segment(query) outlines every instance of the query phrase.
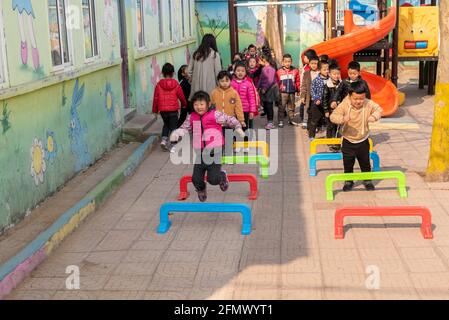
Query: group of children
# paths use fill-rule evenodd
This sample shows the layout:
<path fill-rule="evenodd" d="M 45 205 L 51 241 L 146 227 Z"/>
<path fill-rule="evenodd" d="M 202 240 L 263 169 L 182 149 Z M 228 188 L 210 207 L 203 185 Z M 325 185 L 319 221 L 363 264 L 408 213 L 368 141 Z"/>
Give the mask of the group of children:
<path fill-rule="evenodd" d="M 345 173 L 352 173 L 356 158 L 363 172 L 371 171 L 369 144 L 369 122 L 380 120 L 382 109 L 370 99 L 371 95 L 367 83 L 360 77 L 360 63 L 351 62 L 348 67 L 348 79 L 341 81 L 340 68 L 337 62 L 325 56 L 318 57 L 313 50 L 306 51 L 303 58 L 304 66 L 301 72 L 292 66 L 292 56 L 286 53 L 282 59 L 282 66 L 277 69 L 272 50 L 265 48 L 258 54 L 256 46 L 251 45 L 246 53 L 235 55 L 230 69 L 219 72 L 217 79 L 218 86 L 210 94 L 202 91 L 196 92 L 189 103 L 187 99 L 190 95 L 190 86 L 186 70 L 188 66 L 182 66 L 178 73 L 179 84 L 174 78 L 174 67 L 168 63 L 163 66 L 162 71 L 164 78 L 156 86 L 153 105 L 153 113 L 160 114 L 164 122 L 161 147 L 174 153 L 176 143 L 190 132 L 194 132 L 193 149 L 200 152 L 200 161 L 194 165 L 192 179 L 200 201 L 206 201 L 207 195 L 204 179 L 207 171 L 207 179 L 210 184 L 219 186 L 225 192 L 228 188 L 229 182 L 225 171 L 221 170 L 221 156 L 223 149 L 232 150 L 233 134 L 225 139 L 226 133 L 233 130 L 241 137 L 246 139 L 244 130 L 254 129 L 254 118 L 258 115 L 260 105 L 264 112 L 259 116 L 267 116 L 266 130 L 274 129 L 274 106 L 278 105 L 278 128 L 284 127 L 284 119 L 288 116 L 288 125 L 296 125 L 294 121 L 297 97 L 300 102 L 300 121 L 304 129 L 308 130 L 309 139 L 313 141 L 320 126 L 327 126 L 326 136 L 330 138 L 341 134 L 343 138 L 341 146 L 330 146 L 332 152 L 343 152 Z M 348 180 L 342 190 L 348 191 L 353 188 L 354 183 Z M 374 185 L 369 181 L 364 182 L 366 190 L 374 190 Z M 181 104 L 181 115 L 177 116 Z M 304 120 L 307 109 L 307 121 Z"/>

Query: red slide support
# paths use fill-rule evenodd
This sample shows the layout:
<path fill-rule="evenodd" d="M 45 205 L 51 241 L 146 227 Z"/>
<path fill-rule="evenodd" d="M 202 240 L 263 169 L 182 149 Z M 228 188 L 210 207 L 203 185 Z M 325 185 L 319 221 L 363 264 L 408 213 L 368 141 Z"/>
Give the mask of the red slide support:
<path fill-rule="evenodd" d="M 229 182 L 248 182 L 250 186 L 250 191 L 249 200 L 256 200 L 258 193 L 258 187 L 257 176 L 250 174 L 227 174 Z M 192 176 L 188 175 L 181 178 L 180 183 L 180 193 L 178 197 L 179 201 L 185 200 L 189 197 L 189 193 L 187 189 L 187 184 L 192 182 Z M 207 181 L 207 177 L 205 177 L 205 181 Z"/>
<path fill-rule="evenodd" d="M 336 210 L 335 215 L 335 239 L 344 239 L 344 226 L 343 221 L 345 217 L 350 216 L 421 216 L 422 218 L 421 231 L 425 239 L 433 239 L 431 217 L 431 213 L 429 209 L 424 207 L 406 206 L 402 206 L 398 207 L 346 207 Z"/>

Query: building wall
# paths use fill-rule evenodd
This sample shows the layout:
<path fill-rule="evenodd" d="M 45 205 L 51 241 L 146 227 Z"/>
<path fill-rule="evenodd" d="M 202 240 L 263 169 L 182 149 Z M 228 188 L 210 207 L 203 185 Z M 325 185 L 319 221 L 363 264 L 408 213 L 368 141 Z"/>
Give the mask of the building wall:
<path fill-rule="evenodd" d="M 49 3 L 57 0 L 0 0 L 0 58 L 3 81 L 0 86 L 0 234 L 7 228 L 17 223 L 38 204 L 54 192 L 77 173 L 91 165 L 116 144 L 119 139 L 124 121 L 124 111 L 120 47 L 119 0 L 94 0 L 99 53 L 98 58 L 85 60 L 86 41 L 82 5 L 83 0 L 66 0 L 67 20 L 72 65 L 57 69 L 52 66 L 49 23 L 51 19 L 48 8 Z M 148 113 L 151 109 L 154 87 L 160 77 L 160 70 L 165 61 L 173 62 L 177 68 L 189 58 L 189 46 L 195 46 L 195 29 L 192 27 L 192 36 L 175 38 L 173 42 L 160 44 L 154 39 L 159 28 L 157 0 L 144 0 L 145 48 L 137 49 L 137 31 L 136 0 L 125 0 L 130 77 L 131 107 L 136 107 L 140 113 Z M 178 7 L 181 0 L 173 0 L 174 35 L 179 36 L 178 22 L 182 21 Z M 22 45 L 25 41 L 28 52 L 26 59 L 22 57 Z M 168 34 L 169 23 L 165 20 L 163 32 Z M 161 0 L 165 7 L 169 0 Z M 36 51 L 40 57 L 37 64 Z M 21 34 L 20 22 L 24 27 Z M 36 42 L 36 50 L 31 49 Z"/>

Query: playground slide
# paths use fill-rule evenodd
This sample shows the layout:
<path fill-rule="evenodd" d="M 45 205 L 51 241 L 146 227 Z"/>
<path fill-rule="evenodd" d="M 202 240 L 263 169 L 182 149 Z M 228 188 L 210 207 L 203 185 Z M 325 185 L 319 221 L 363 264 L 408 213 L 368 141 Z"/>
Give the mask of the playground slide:
<path fill-rule="evenodd" d="M 337 59 L 342 67 L 342 77 L 347 77 L 347 71 L 346 67 L 353 58 L 353 54 L 374 44 L 384 38 L 394 29 L 396 21 L 396 8 L 392 7 L 386 17 L 372 25 L 364 27 L 355 26 L 353 20 L 353 13 L 349 10 L 345 11 L 345 35 L 325 41 L 310 48 L 316 51 L 318 55 L 326 54 L 333 59 Z M 383 116 L 391 116 L 397 111 L 399 103 L 399 98 L 397 89 L 392 82 L 388 81 L 381 77 L 368 72 L 362 72 L 362 77 L 368 82 L 372 96 L 372 99 L 382 107 L 384 111 Z"/>

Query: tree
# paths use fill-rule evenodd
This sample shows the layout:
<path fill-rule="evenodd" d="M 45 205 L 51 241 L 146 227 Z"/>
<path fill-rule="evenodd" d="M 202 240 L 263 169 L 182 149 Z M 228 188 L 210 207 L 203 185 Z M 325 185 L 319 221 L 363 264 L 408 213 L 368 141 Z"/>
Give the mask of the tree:
<path fill-rule="evenodd" d="M 440 51 L 437 75 L 433 129 L 431 141 L 429 161 L 426 176 L 426 181 L 449 181 L 449 1 L 440 1 L 439 6 L 439 14 L 440 34 L 441 38 L 440 45 Z"/>
<path fill-rule="evenodd" d="M 283 52 L 283 14 L 282 5 L 268 5 L 267 7 L 266 32 L 266 38 L 271 47 L 274 51 L 277 59 L 282 58 Z M 278 2 L 278 0 L 274 0 L 270 2 Z"/>

